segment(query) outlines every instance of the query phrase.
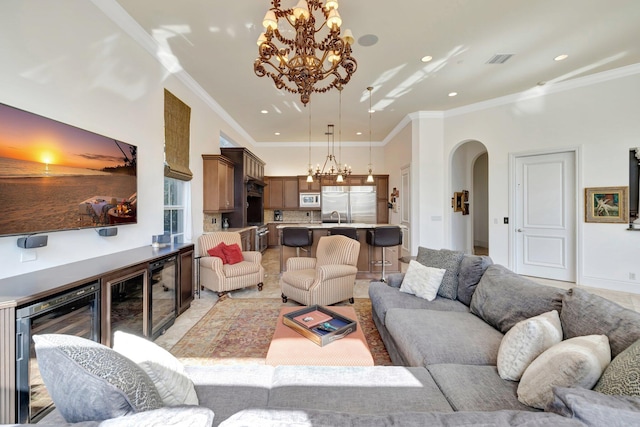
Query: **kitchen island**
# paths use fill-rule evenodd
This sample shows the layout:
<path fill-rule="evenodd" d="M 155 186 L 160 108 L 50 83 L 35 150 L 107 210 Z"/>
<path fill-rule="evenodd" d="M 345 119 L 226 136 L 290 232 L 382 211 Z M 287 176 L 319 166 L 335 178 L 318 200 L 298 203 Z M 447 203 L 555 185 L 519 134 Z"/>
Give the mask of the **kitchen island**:
<path fill-rule="evenodd" d="M 286 227 L 302 227 L 309 228 L 313 234 L 313 244 L 309 253 L 300 249 L 300 256 L 304 256 L 315 257 L 317 245 L 320 237 L 328 235 L 331 228 L 336 227 L 354 227 L 357 231 L 358 240 L 360 243 L 360 251 L 357 264 L 358 271 L 356 279 L 380 279 L 382 271 L 382 250 L 385 250 L 386 265 L 385 270 L 385 274 L 400 272 L 400 264 L 399 259 L 401 255 L 401 250 L 400 246 L 395 246 L 383 248 L 370 246 L 367 242 L 366 237 L 368 230 L 381 226 L 388 226 L 389 224 L 341 223 L 343 224 L 333 223 L 308 222 L 306 223 L 291 223 L 276 225 L 281 242 L 281 230 Z M 282 273 L 286 267 L 286 262 L 288 258 L 296 256 L 296 248 L 280 245 L 280 272 Z M 398 225 L 404 233 L 406 226 Z"/>

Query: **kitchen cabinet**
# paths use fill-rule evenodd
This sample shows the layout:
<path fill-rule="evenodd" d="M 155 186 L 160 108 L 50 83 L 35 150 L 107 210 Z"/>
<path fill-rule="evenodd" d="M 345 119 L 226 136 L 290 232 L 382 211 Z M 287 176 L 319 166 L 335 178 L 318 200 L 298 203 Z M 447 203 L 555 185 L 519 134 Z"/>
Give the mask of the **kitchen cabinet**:
<path fill-rule="evenodd" d="M 377 207 L 377 224 L 385 224 L 389 222 L 389 211 L 388 207 L 389 191 L 389 175 L 375 175 L 374 178 L 376 187 Z"/>
<path fill-rule="evenodd" d="M 251 251 L 255 250 L 255 228 L 250 228 L 245 230 L 240 233 L 242 251 Z"/>
<path fill-rule="evenodd" d="M 315 193 L 319 193 L 321 190 L 321 184 L 320 179 L 314 178 L 313 182 L 309 183 L 307 181 L 307 175 L 303 176 L 298 176 L 298 189 L 300 193 L 310 192 Z"/>
<path fill-rule="evenodd" d="M 268 246 L 271 247 L 275 247 L 280 245 L 279 230 L 276 228 L 278 224 L 274 223 L 269 223 L 268 226 L 268 232 L 269 230 L 268 239 Z"/>
<path fill-rule="evenodd" d="M 231 160 L 221 155 L 209 155 L 203 154 L 203 212 L 208 213 L 233 212 L 235 206 L 234 199 L 234 165 Z"/>
<path fill-rule="evenodd" d="M 269 209 L 276 209 L 297 210 L 299 200 L 298 179 L 295 175 L 288 177 L 265 177 L 266 188 L 264 193 L 265 197 L 264 206 Z"/>

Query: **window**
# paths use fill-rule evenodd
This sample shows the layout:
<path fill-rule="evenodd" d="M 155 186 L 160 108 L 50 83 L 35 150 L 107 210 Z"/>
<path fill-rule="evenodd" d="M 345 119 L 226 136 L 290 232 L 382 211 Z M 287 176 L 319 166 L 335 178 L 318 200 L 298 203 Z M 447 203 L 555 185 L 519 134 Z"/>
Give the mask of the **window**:
<path fill-rule="evenodd" d="M 164 234 L 170 236 L 171 242 L 176 243 L 183 243 L 185 240 L 185 199 L 187 182 L 172 178 L 165 177 L 164 182 Z"/>

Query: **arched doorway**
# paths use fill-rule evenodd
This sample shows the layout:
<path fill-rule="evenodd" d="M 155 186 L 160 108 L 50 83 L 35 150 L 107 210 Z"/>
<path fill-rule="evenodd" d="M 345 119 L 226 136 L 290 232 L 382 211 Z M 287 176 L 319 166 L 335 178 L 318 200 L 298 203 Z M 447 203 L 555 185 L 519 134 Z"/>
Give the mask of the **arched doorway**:
<path fill-rule="evenodd" d="M 462 251 L 466 253 L 488 254 L 489 246 L 489 219 L 488 210 L 489 206 L 488 191 L 488 154 L 485 145 L 478 141 L 473 140 L 463 142 L 456 147 L 452 154 L 450 172 L 451 194 L 455 199 L 456 193 L 468 194 L 467 205 L 462 209 L 456 208 L 456 203 L 452 203 L 452 208 L 450 212 L 450 243 L 451 249 Z"/>

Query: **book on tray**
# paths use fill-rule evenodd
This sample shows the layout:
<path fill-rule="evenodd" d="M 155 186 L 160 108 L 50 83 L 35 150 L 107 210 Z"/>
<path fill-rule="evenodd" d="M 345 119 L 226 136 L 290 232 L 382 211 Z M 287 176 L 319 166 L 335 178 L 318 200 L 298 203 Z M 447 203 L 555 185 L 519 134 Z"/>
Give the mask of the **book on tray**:
<path fill-rule="evenodd" d="M 294 320 L 301 324 L 310 329 L 325 322 L 329 322 L 333 319 L 332 316 L 318 310 L 316 310 L 294 317 Z"/>

